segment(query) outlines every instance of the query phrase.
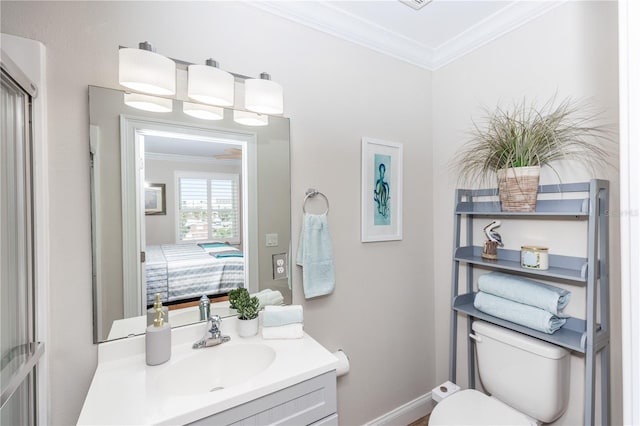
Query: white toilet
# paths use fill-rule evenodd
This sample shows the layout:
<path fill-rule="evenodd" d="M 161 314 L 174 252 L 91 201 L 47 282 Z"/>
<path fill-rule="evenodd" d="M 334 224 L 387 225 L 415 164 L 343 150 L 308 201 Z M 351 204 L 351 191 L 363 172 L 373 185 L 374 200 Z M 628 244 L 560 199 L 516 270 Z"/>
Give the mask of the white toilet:
<path fill-rule="evenodd" d="M 561 416 L 566 409 L 569 398 L 570 359 L 569 352 L 562 348 L 510 330 L 480 321 L 474 321 L 473 326 L 479 374 L 483 387 L 491 396 L 476 390 L 465 390 L 454 393 L 440 401 L 432 412 L 429 421 L 429 426 L 448 425 L 533 425 L 552 422 Z"/>

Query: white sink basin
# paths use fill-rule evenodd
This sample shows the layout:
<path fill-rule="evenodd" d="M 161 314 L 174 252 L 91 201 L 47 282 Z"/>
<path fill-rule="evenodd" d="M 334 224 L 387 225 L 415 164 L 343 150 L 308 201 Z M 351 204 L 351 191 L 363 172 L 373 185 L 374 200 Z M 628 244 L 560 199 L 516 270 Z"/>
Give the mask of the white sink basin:
<path fill-rule="evenodd" d="M 167 395 L 191 395 L 212 392 L 227 388 L 245 381 L 265 370 L 275 359 L 275 350 L 264 344 L 247 344 L 227 345 L 226 343 L 213 347 L 193 350 L 193 353 L 178 361 L 169 363 L 164 370 L 158 375 L 156 390 Z"/>

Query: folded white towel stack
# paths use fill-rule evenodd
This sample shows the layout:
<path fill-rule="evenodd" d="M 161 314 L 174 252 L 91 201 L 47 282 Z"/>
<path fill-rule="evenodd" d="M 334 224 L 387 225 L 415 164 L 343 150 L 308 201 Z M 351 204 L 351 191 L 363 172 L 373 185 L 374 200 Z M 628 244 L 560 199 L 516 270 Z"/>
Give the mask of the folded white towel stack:
<path fill-rule="evenodd" d="M 274 327 L 262 327 L 262 335 L 263 339 L 296 339 L 304 337 L 303 327 L 303 323 L 295 323 L 282 326 Z"/>
<path fill-rule="evenodd" d="M 290 305 L 286 306 L 266 306 L 263 316 L 263 327 L 272 327 L 298 323 L 303 323 L 303 310 L 301 305 Z"/>
<path fill-rule="evenodd" d="M 262 318 L 263 327 L 262 330 L 262 337 L 265 339 L 289 339 L 302 338 L 304 334 L 303 331 L 303 309 L 301 305 L 291 305 L 287 306 L 266 306 L 263 313 Z"/>

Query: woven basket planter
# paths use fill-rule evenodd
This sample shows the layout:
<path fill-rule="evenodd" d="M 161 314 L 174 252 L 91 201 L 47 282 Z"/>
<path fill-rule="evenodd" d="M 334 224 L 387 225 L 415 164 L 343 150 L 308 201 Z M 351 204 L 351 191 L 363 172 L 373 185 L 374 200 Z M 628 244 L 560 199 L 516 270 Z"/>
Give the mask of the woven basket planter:
<path fill-rule="evenodd" d="M 523 167 L 500 169 L 497 173 L 500 199 L 502 211 L 519 212 L 531 212 L 536 210 L 537 193 L 540 173 L 540 166 L 532 166 L 530 167 Z"/>

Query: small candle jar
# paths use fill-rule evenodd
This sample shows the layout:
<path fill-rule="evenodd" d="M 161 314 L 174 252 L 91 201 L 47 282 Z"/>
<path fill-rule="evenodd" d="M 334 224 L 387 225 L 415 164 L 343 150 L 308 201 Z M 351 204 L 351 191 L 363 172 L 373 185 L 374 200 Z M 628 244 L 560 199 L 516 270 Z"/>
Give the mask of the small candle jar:
<path fill-rule="evenodd" d="M 521 266 L 524 268 L 546 270 L 549 268 L 548 253 L 548 247 L 532 246 L 521 246 Z"/>

